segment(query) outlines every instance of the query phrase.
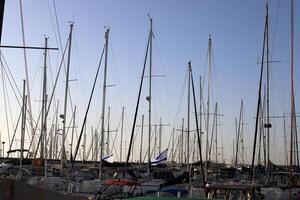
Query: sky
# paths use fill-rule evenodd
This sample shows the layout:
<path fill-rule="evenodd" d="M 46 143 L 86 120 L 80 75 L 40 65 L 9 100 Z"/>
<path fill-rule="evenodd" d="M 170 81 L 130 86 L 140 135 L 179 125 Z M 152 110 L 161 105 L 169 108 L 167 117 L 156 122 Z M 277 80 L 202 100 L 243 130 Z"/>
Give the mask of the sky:
<path fill-rule="evenodd" d="M 159 1 L 135 0 L 119 1 L 92 0 L 88 1 L 72 0 L 57 1 L 51 0 L 22 1 L 26 46 L 44 46 L 44 36 L 49 37 L 49 47 L 60 47 L 60 51 L 49 51 L 48 68 L 49 77 L 48 90 L 50 94 L 61 57 L 60 35 L 63 47 L 65 46 L 69 31 L 69 22 L 74 22 L 74 35 L 72 45 L 70 77 L 70 92 L 73 106 L 78 106 L 76 121 L 78 134 L 79 133 L 104 42 L 105 25 L 110 28 L 107 84 L 116 85 L 107 89 L 106 111 L 111 106 L 110 128 L 120 130 L 121 107 L 125 107 L 125 119 L 124 132 L 126 136 L 123 152 L 125 157 L 131 131 L 149 30 L 148 13 L 153 19 L 153 74 L 165 76 L 153 78 L 153 115 L 152 122 L 157 125 L 161 117 L 162 123 L 170 125 L 163 128 L 162 149 L 168 148 L 172 128 L 180 129 L 182 118 L 187 118 L 187 62 L 192 62 L 197 99 L 199 99 L 199 77 L 202 76 L 204 83 L 204 99 L 207 100 L 207 61 L 208 39 L 211 35 L 213 49 L 212 70 L 211 113 L 216 102 L 218 103 L 219 113 L 225 116 L 219 117 L 219 147 L 224 146 L 225 162 L 230 162 L 232 154 L 232 143 L 235 136 L 234 118 L 239 116 L 240 101 L 244 101 L 244 129 L 246 162 L 250 161 L 250 151 L 252 151 L 258 91 L 258 86 L 260 67 L 257 63 L 261 59 L 266 1 L 259 0 L 247 1 L 231 0 L 227 1 L 217 0 L 169 0 Z M 280 116 L 290 111 L 290 1 L 269 0 L 269 29 L 270 59 L 276 62 L 270 64 L 270 116 Z M 33 115 L 36 120 L 40 110 L 43 64 L 43 52 L 39 50 L 27 50 L 28 69 Z M 22 45 L 20 5 L 18 0 L 6 0 L 2 38 L 2 45 Z M 5 112 L 3 87 L 0 98 L 1 103 L 0 124 L 2 141 L 8 142 L 8 131 L 12 135 L 20 108 L 17 104 L 11 88 L 7 86 L 7 94 L 10 98 L 11 112 L 7 126 Z M 23 51 L 14 49 L 1 49 L 20 91 L 25 74 Z M 87 127 L 88 133 L 88 144 L 91 140 L 91 127 L 96 128 L 101 115 L 103 72 L 102 66 L 88 119 Z M 271 119 L 273 126 L 272 130 L 271 159 L 278 163 L 283 162 L 283 118 Z M 300 3 L 295 0 L 295 80 L 296 110 L 299 110 L 299 57 L 299 13 Z M 145 126 L 148 121 L 147 112 L 148 79 L 145 77 L 137 124 L 141 125 L 141 115 L 145 114 Z M 59 100 L 59 112 L 63 113 L 63 106 L 65 75 L 61 74 L 54 99 Z M 120 132 L 111 132 L 111 138 L 117 137 L 115 144 L 114 158 L 119 159 Z M 140 142 L 136 142 L 134 160 L 138 159 Z M 59 33 L 55 18 L 54 1 L 56 6 Z M 68 107 L 68 116 L 72 115 L 70 101 Z M 52 112 L 48 119 L 50 124 L 54 116 Z M 191 115 L 191 126 L 194 127 L 194 116 Z M 146 151 L 146 145 L 143 145 L 143 155 Z M 19 145 L 18 138 L 14 145 Z M 29 140 L 27 135 L 27 146 Z M 176 131 L 176 136 L 180 133 Z"/>

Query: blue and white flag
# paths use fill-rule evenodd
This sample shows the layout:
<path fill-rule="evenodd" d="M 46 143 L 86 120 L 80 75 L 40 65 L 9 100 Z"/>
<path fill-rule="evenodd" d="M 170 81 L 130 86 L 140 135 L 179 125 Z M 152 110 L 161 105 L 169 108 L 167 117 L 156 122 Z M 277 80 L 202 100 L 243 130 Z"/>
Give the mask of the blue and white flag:
<path fill-rule="evenodd" d="M 103 157 L 102 160 L 105 161 L 112 163 L 113 161 L 113 154 L 109 154 L 109 155 Z"/>
<path fill-rule="evenodd" d="M 157 165 L 163 163 L 167 161 L 168 149 L 167 147 L 167 149 L 161 152 L 155 159 L 156 160 L 151 161 L 151 165 Z"/>

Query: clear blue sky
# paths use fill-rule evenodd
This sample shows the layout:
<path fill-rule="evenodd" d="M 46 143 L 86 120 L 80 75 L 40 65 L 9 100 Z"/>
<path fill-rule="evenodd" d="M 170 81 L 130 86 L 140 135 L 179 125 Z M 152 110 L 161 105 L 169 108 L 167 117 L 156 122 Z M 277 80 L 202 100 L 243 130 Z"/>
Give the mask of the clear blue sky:
<path fill-rule="evenodd" d="M 240 100 L 244 98 L 245 112 L 245 130 L 248 146 L 252 146 L 253 140 L 253 131 L 258 87 L 259 67 L 256 63 L 261 56 L 265 10 L 265 1 L 258 0 L 246 1 L 232 0 L 228 1 L 214 0 L 171 0 L 157 1 L 135 0 L 122 1 L 112 0 L 108 1 L 100 0 L 81 1 L 65 0 L 56 2 L 59 23 L 63 46 L 69 30 L 68 21 L 75 21 L 72 55 L 71 78 L 79 80 L 71 83 L 70 89 L 72 96 L 73 104 L 79 106 L 78 123 L 80 127 L 98 62 L 101 49 L 104 43 L 104 25 L 111 26 L 108 83 L 117 85 L 108 89 L 108 105 L 112 107 L 112 122 L 116 128 L 120 115 L 122 106 L 126 107 L 126 134 L 129 135 L 135 106 L 149 28 L 147 13 L 154 19 L 154 74 L 165 74 L 166 78 L 155 78 L 153 90 L 154 123 L 158 123 L 161 116 L 163 123 L 175 124 L 178 129 L 181 118 L 186 116 L 186 99 L 180 101 L 188 60 L 192 61 L 197 92 L 199 96 L 199 76 L 207 76 L 206 58 L 208 38 L 211 33 L 213 41 L 213 101 L 219 101 L 220 111 L 224 116 L 221 120 L 221 144 L 225 145 L 226 159 L 230 159 L 232 149 L 231 145 L 234 134 L 234 117 L 238 117 Z M 271 0 L 270 5 L 270 49 L 271 59 L 282 61 L 271 65 L 271 115 L 280 115 L 284 112 L 289 112 L 290 14 L 290 1 Z M 26 41 L 27 45 L 43 45 L 44 34 L 50 37 L 49 45 L 53 47 L 59 47 L 52 0 L 32 0 L 23 2 L 23 6 Z M 2 40 L 2 44 L 21 44 L 22 40 L 20 20 L 19 0 L 7 0 L 6 4 Z M 39 102 L 41 87 L 41 77 L 43 61 L 42 52 L 36 51 L 28 51 L 29 74 L 32 90 L 32 102 L 35 112 L 38 112 Z M 21 80 L 25 77 L 22 51 L 16 50 L 2 50 L 8 62 L 17 82 L 21 89 Z M 299 100 L 299 39 L 299 1 L 295 0 L 295 7 L 295 65 L 296 71 L 295 76 L 296 102 L 298 106 Z M 102 77 L 101 76 L 90 117 L 89 126 L 96 126 L 96 121 L 100 118 Z M 282 140 L 282 120 L 275 120 L 273 132 L 278 141 Z M 60 53 L 51 53 L 52 76 L 55 76 Z M 145 99 L 147 91 L 147 81 L 145 85 L 139 117 L 142 113 L 147 114 L 147 103 Z M 57 96 L 62 102 L 64 81 L 62 76 Z M 1 111 L 1 133 L 6 132 L 5 114 Z M 168 144 L 171 128 L 165 128 L 164 147 Z M 3 103 L 3 91 L 0 98 Z M 282 144 L 277 144 L 281 147 L 278 153 L 282 150 Z M 7 139 L 6 133 L 3 137 Z"/>

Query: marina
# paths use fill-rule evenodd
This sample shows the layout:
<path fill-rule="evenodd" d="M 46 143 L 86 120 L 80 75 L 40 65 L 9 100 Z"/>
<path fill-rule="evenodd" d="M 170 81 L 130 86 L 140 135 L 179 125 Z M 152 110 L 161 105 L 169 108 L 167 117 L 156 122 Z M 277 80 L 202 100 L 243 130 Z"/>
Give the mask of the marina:
<path fill-rule="evenodd" d="M 298 25 L 300 2 L 296 0 L 281 1 L 225 2 L 217 1 L 155 1 L 151 2 L 131 0 L 123 2 L 117 0 L 84 2 L 68 0 L 64 1 L 50 0 L 39 1 L 11 0 L 0 0 L 0 63 L 1 67 L 0 122 L 0 200 L 81 200 L 126 199 L 137 200 L 160 199 L 164 200 L 181 199 L 203 200 L 210 199 L 251 200 L 300 199 L 300 174 L 297 121 L 299 117 L 299 29 Z"/>

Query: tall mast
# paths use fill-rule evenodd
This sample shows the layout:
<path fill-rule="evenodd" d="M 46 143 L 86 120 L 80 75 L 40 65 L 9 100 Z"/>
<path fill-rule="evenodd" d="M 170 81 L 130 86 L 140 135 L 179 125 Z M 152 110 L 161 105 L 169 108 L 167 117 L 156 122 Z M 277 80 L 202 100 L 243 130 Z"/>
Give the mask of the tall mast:
<path fill-rule="evenodd" d="M 237 142 L 238 140 L 238 128 L 237 121 L 237 117 L 235 117 L 235 130 L 236 138 L 235 136 L 236 140 L 236 145 L 234 142 L 233 146 L 234 145 L 238 146 Z M 238 156 L 237 147 L 235 149 L 235 154 L 233 154 L 234 156 L 234 164 L 236 168 L 237 166 L 238 160 Z"/>
<path fill-rule="evenodd" d="M 69 81 L 69 73 L 70 65 L 71 51 L 72 37 L 73 27 L 73 23 L 71 23 L 70 26 L 69 40 L 68 55 L 67 65 L 66 76 L 65 94 L 64 101 L 64 106 L 63 123 L 62 141 L 61 164 L 62 166 L 61 170 L 62 168 L 63 170 L 63 165 L 66 164 L 66 152 L 65 147 L 66 131 L 66 127 L 67 105 L 68 99 Z"/>
<path fill-rule="evenodd" d="M 267 69 L 266 67 L 267 81 L 267 86 L 266 90 L 267 94 L 266 100 L 267 112 L 267 123 L 265 126 L 267 130 L 267 165 L 268 165 L 270 158 L 270 128 L 271 128 L 269 112 L 269 92 L 270 94 L 269 87 L 269 33 L 268 29 L 269 25 L 268 8 L 268 2 L 266 5 L 266 55 L 267 63 L 266 61 Z M 264 59 L 261 61 L 264 62 Z"/>
<path fill-rule="evenodd" d="M 123 138 L 123 133 L 124 119 L 124 107 L 122 107 L 122 111 L 121 122 L 121 131 L 120 146 L 120 162 L 122 162 L 122 152 Z"/>
<path fill-rule="evenodd" d="M 200 113 L 199 116 L 199 120 L 200 136 L 200 142 L 202 146 L 202 102 L 203 98 L 202 83 L 202 79 L 200 75 L 200 94 L 199 113 Z"/>
<path fill-rule="evenodd" d="M 140 148 L 140 163 L 142 163 L 142 154 L 143 140 L 143 136 L 144 122 L 144 115 L 142 115 L 142 122 L 141 133 Z"/>
<path fill-rule="evenodd" d="M 190 149 L 189 145 L 190 137 L 190 94 L 191 78 L 191 66 L 189 61 L 188 68 L 188 97 L 187 102 L 188 100 L 187 104 L 188 102 L 187 109 L 187 135 L 186 152 L 186 156 L 187 162 L 186 160 L 187 166 L 187 170 L 189 173 L 190 176 L 189 158 L 190 159 L 189 149 Z"/>
<path fill-rule="evenodd" d="M 216 108 L 216 113 L 215 120 L 216 118 L 215 123 L 216 121 L 215 126 L 215 142 L 216 148 L 215 146 L 216 152 L 216 164 L 217 162 L 218 158 L 217 160 L 218 154 L 218 146 L 216 145 L 218 145 L 217 141 L 218 135 L 218 128 L 217 130 L 218 126 L 218 120 L 217 122 L 218 116 L 217 117 L 218 111 L 218 104 L 217 103 L 215 104 Z"/>
<path fill-rule="evenodd" d="M 28 103 L 28 107 L 30 123 L 31 134 L 33 143 L 32 145 L 32 149 L 36 149 L 35 141 L 34 138 L 35 132 L 33 124 L 32 108 L 31 103 L 31 98 L 30 85 L 28 71 L 27 53 L 26 48 L 23 48 L 24 65 L 25 69 L 26 84 Z M 19 4 L 21 21 L 22 40 L 22 43 L 23 47 L 26 47 L 26 43 L 25 32 L 24 24 L 23 11 L 22 0 L 19 0 Z"/>
<path fill-rule="evenodd" d="M 197 134 L 198 144 L 199 154 L 201 169 L 203 184 L 204 185 L 206 185 L 206 180 L 204 172 L 202 156 L 201 144 L 200 139 L 200 135 L 198 123 L 197 110 L 196 100 L 195 93 L 194 83 L 193 79 L 192 70 L 191 62 L 189 62 L 190 70 L 190 75 L 192 76 L 190 76 L 192 84 L 193 100 L 194 104 L 195 120 Z"/>
<path fill-rule="evenodd" d="M 264 165 L 266 168 L 267 164 L 267 139 L 266 132 L 264 127 L 265 121 L 265 117 L 264 113 L 265 115 L 266 105 L 266 85 L 264 85 L 264 91 L 263 102 L 261 108 L 262 106 L 261 117 L 261 123 L 262 131 L 261 129 L 263 136 L 263 147 L 264 161 Z"/>
<path fill-rule="evenodd" d="M 151 158 L 150 150 L 151 146 L 150 142 L 151 138 L 151 103 L 152 99 L 151 95 L 152 91 L 152 41 L 153 35 L 152 28 L 153 20 L 154 19 L 150 18 L 150 25 L 149 42 L 149 49 L 150 47 L 149 57 L 150 61 L 149 62 L 149 94 L 147 98 L 148 102 L 148 138 L 148 168 L 147 172 L 148 174 L 148 178 L 150 178 L 150 174 Z"/>
<path fill-rule="evenodd" d="M 105 113 L 106 89 L 107 68 L 108 48 L 108 44 L 109 34 L 110 29 L 108 27 L 105 33 L 105 61 L 104 72 L 103 89 L 102 109 L 101 120 L 101 140 L 100 153 L 100 157 L 99 174 L 99 179 L 102 179 L 102 160 L 103 156 L 104 140 L 104 123 Z"/>
<path fill-rule="evenodd" d="M 209 64 L 208 75 L 208 86 L 207 107 L 207 124 L 206 122 L 207 127 L 207 131 L 206 146 L 206 161 L 208 161 L 209 157 L 209 127 L 209 123 L 210 107 L 210 94 L 211 78 L 211 70 L 212 72 L 211 65 L 211 51 L 212 41 L 210 36 L 209 35 L 208 50 L 208 60 Z"/>
<path fill-rule="evenodd" d="M 21 137 L 20 154 L 20 164 L 19 169 L 20 177 L 22 177 L 22 168 L 23 152 L 24 146 L 25 132 L 26 124 L 25 126 L 26 122 L 26 110 L 27 100 L 27 96 L 25 94 L 25 88 L 26 82 L 27 81 L 23 80 L 23 98 L 22 113 L 21 130 Z"/>
<path fill-rule="evenodd" d="M 47 120 L 46 115 L 47 105 L 47 53 L 48 39 L 49 38 L 45 37 L 45 43 L 44 62 L 44 66 L 43 81 L 43 85 L 42 104 L 42 110 L 41 129 L 41 141 L 40 158 L 42 158 L 43 160 L 45 151 L 44 152 L 44 147 L 46 144 L 46 134 Z"/>
<path fill-rule="evenodd" d="M 266 19 L 265 26 L 263 40 L 263 41 L 262 60 L 261 65 L 260 75 L 259 82 L 258 99 L 256 113 L 255 131 L 254 134 L 254 142 L 252 154 L 251 171 L 251 179 L 253 183 L 254 181 L 254 168 L 255 156 L 257 139 L 258 125 L 259 121 L 259 117 L 261 105 L 261 94 L 262 82 L 264 63 L 265 50 L 266 36 L 266 27 L 267 21 Z"/>
<path fill-rule="evenodd" d="M 296 122 L 295 109 L 294 90 L 294 0 L 291 0 L 291 62 L 290 60 L 291 66 L 291 106 L 291 124 L 290 143 L 290 154 L 289 173 L 289 188 L 290 186 L 289 194 L 290 200 L 291 198 L 291 194 L 292 178 L 293 158 L 293 152 L 294 136 L 296 128 Z"/>
<path fill-rule="evenodd" d="M 242 150 L 242 159 L 244 165 L 245 163 L 245 151 L 244 138 L 244 134 L 243 129 L 244 131 L 244 124 L 245 126 L 244 121 L 244 113 L 243 115 L 244 110 L 242 106 L 242 111 L 241 116 L 242 114 L 241 119 L 241 128 L 240 132 L 241 142 L 242 148 L 241 146 Z"/>

